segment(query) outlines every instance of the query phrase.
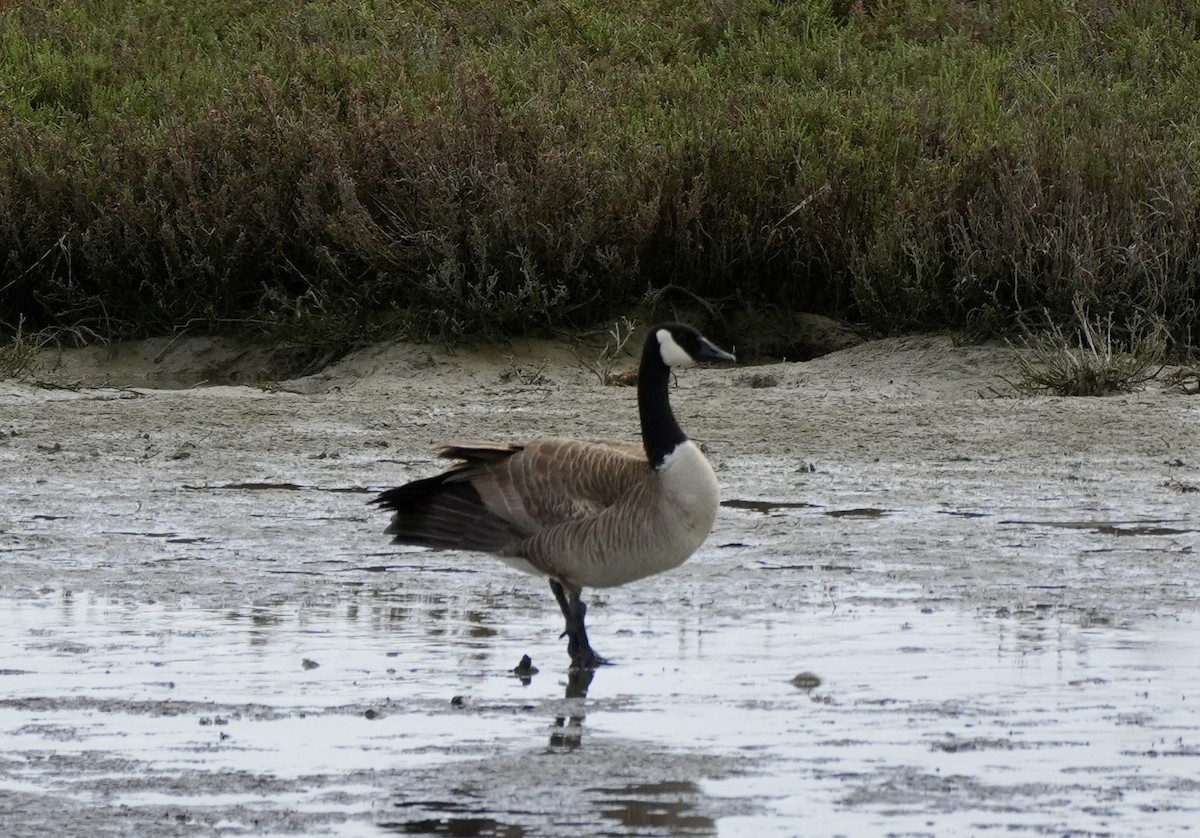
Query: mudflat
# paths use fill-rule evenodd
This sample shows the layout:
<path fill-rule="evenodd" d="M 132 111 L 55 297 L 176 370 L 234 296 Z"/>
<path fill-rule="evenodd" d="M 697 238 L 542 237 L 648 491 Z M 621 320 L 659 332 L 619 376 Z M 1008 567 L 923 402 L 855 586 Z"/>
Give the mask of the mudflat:
<path fill-rule="evenodd" d="M 923 336 L 869 342 L 807 363 L 682 371 L 671 397 L 681 425 L 710 452 L 725 502 L 709 542 L 683 568 L 627 587 L 590 593 L 589 630 L 597 651 L 614 661 L 589 678 L 569 675 L 559 613 L 547 585 L 487 557 L 391 547 L 382 533 L 387 519 L 365 503 L 376 491 L 437 470 L 430 444 L 452 437 L 518 439 L 545 434 L 637 438 L 634 389 L 602 385 L 564 344 L 534 343 L 460 352 L 413 346 L 374 346 L 300 379 L 274 379 L 261 353 L 214 341 L 164 341 L 43 356 L 37 384 L 0 382 L 0 830 L 7 835 L 383 834 L 590 835 L 1159 834 L 1196 828 L 1200 800 L 1200 400 L 1155 382 L 1136 394 L 1099 398 L 1021 397 L 1004 384 L 1017 375 L 1012 349 Z M 511 673 L 525 654 L 539 671 L 524 679 Z"/>

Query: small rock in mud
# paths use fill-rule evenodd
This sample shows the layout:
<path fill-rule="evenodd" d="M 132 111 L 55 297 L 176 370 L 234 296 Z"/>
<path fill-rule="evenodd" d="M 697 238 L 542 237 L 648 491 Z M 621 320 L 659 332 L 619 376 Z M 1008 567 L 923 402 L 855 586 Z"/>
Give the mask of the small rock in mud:
<path fill-rule="evenodd" d="M 820 677 L 813 673 L 808 671 L 797 674 L 791 681 L 792 685 L 803 690 L 811 690 L 821 685 L 821 681 Z"/>
<path fill-rule="evenodd" d="M 538 673 L 539 669 L 533 665 L 530 655 L 524 655 L 521 659 L 519 663 L 512 671 L 515 676 L 521 679 L 527 684 L 533 675 Z"/>
<path fill-rule="evenodd" d="M 605 383 L 610 386 L 636 386 L 638 378 L 638 368 L 631 368 L 608 375 Z"/>

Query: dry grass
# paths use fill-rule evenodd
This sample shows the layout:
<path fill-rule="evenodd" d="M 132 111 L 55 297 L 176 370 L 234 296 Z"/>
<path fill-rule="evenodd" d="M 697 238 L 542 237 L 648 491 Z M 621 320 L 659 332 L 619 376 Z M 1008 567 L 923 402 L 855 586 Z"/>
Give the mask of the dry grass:
<path fill-rule="evenodd" d="M 1025 336 L 1021 343 L 1023 351 L 1018 360 L 1020 380 L 1009 384 L 1023 394 L 1050 394 L 1062 396 L 1102 396 L 1131 391 L 1157 376 L 1162 369 L 1166 346 L 1165 335 L 1159 324 L 1142 326 L 1123 338 L 1117 337 L 1111 314 L 1101 318 L 1090 316 L 1081 302 L 1076 300 L 1073 321 L 1066 325 L 1052 323 L 1043 331 Z"/>
<path fill-rule="evenodd" d="M 596 377 L 597 381 L 603 385 L 628 385 L 636 383 L 636 373 L 631 379 L 627 370 L 615 372 L 617 365 L 631 357 L 627 347 L 638 326 L 637 320 L 622 316 L 606 332 L 604 344 L 599 349 L 585 348 L 579 343 L 572 346 L 571 350 L 579 366 Z"/>
<path fill-rule="evenodd" d="M 1193 365 L 1182 367 L 1172 372 L 1167 378 L 1171 385 L 1187 395 L 1200 395 L 1200 366 Z"/>
<path fill-rule="evenodd" d="M 24 332 L 24 319 L 20 317 L 13 331 L 13 336 L 6 345 L 0 345 L 0 380 L 25 378 L 36 362 L 38 353 L 45 341 L 33 338 Z"/>

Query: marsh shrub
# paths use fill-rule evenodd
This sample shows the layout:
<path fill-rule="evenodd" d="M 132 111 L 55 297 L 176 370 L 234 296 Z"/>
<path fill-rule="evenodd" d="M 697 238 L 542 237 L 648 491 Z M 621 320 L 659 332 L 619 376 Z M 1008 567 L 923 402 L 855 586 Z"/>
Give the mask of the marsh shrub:
<path fill-rule="evenodd" d="M 425 338 L 528 332 L 606 317 L 669 284 L 725 307 L 803 309 L 841 314 L 883 332 L 956 324 L 1004 331 L 1030 311 L 1068 320 L 1077 299 L 1113 318 L 1114 331 L 1147 315 L 1163 322 L 1179 348 L 1191 344 L 1200 294 L 1197 272 L 1200 161 L 1194 93 L 1200 81 L 1200 18 L 1190 2 L 1113 0 L 1071 12 L 1035 2 L 653 2 L 281 4 L 192 3 L 185 9 L 135 1 L 119 11 L 41 0 L 0 9 L 0 328 L 74 325 L 113 337 L 248 325 L 329 342 L 388 334 Z"/>

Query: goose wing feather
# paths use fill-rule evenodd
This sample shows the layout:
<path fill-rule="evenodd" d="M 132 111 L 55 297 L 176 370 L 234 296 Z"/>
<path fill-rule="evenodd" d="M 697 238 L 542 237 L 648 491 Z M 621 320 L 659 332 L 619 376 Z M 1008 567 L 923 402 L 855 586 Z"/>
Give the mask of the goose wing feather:
<path fill-rule="evenodd" d="M 516 539 L 522 538 L 525 534 L 509 521 L 488 511 L 477 491 L 467 482 L 450 482 L 448 472 L 386 491 L 372 501 L 395 513 L 385 533 L 392 536 L 395 543 L 442 549 L 475 550 L 493 552 Z"/>
<path fill-rule="evenodd" d="M 650 468 L 640 447 L 603 440 L 543 439 L 526 444 L 520 451 L 478 469 L 466 468 L 457 479 L 468 479 L 491 511 L 514 523 L 527 535 L 562 523 L 589 518 L 616 504 L 650 474 Z"/>
<path fill-rule="evenodd" d="M 437 446 L 437 455 L 459 461 L 441 474 L 384 492 L 375 501 L 396 513 L 388 530 L 395 542 L 444 549 L 478 550 L 497 554 L 551 526 L 589 519 L 617 503 L 651 473 L 640 445 L 606 440 L 544 439 L 522 444 L 466 440 L 450 442 Z"/>

